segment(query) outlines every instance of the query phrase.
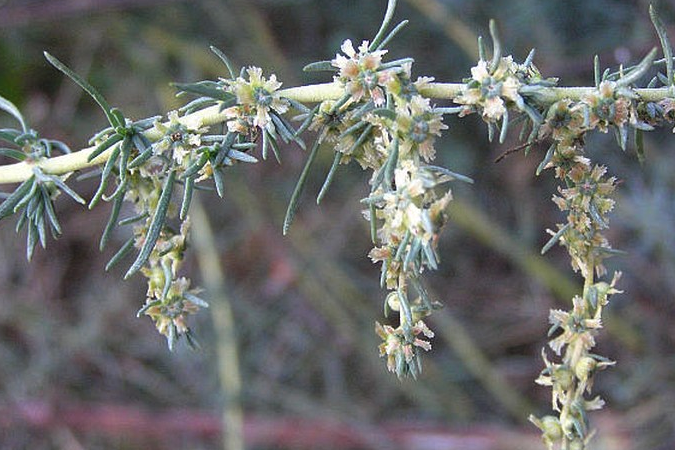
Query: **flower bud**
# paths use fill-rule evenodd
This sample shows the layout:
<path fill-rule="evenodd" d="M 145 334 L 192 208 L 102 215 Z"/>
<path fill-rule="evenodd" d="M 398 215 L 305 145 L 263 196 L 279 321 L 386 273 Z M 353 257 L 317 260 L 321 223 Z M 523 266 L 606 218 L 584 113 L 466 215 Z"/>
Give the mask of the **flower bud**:
<path fill-rule="evenodd" d="M 555 442 L 561 439 L 563 435 L 562 428 L 558 419 L 559 418 L 549 415 L 548 415 L 541 418 L 540 429 L 541 427 L 544 437 L 551 441 Z"/>
<path fill-rule="evenodd" d="M 575 366 L 574 371 L 577 378 L 582 381 L 586 381 L 591 375 L 597 365 L 597 361 L 589 356 L 581 357 Z"/>
<path fill-rule="evenodd" d="M 567 390 L 573 388 L 574 382 L 574 378 L 571 370 L 566 366 L 560 366 L 555 368 L 552 375 L 553 375 L 554 382 L 558 384 L 563 390 Z"/>
<path fill-rule="evenodd" d="M 387 295 L 387 303 L 390 309 L 394 311 L 400 311 L 400 301 L 397 292 L 394 291 Z"/>

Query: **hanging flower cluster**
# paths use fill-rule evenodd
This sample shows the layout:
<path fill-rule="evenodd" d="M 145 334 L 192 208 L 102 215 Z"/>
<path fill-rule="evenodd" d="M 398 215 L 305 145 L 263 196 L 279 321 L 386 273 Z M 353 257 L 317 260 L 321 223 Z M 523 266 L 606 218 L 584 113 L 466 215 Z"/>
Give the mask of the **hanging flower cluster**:
<path fill-rule="evenodd" d="M 446 208 L 452 197 L 446 182 L 456 179 L 471 181 L 446 169 L 427 164 L 435 158 L 435 140 L 447 126 L 442 123 L 442 110 L 438 110 L 418 92 L 434 79 L 426 77 L 411 80 L 412 62 L 409 58 L 390 62 L 381 61 L 387 51 L 365 40 L 356 50 L 348 39 L 341 47 L 344 55 L 339 54 L 329 63 L 339 71 L 334 80 L 345 90 L 342 99 L 323 102 L 311 118 L 310 128 L 319 131 L 318 143 L 324 141 L 332 143 L 335 153 L 335 161 L 319 196 L 320 200 L 338 164 L 356 160 L 363 168 L 372 170 L 371 194 L 362 202 L 369 206 L 364 215 L 371 223 L 372 238 L 376 246 L 370 253 L 371 260 L 382 263 L 381 284 L 391 291 L 385 298 L 385 313 L 396 312 L 398 326 L 376 324 L 376 331 L 384 341 L 380 348 L 381 355 L 387 358 L 387 367 L 399 376 L 417 376 L 421 372 L 420 350 L 429 350 L 432 344 L 426 339 L 434 336 L 423 319 L 441 305 L 430 299 L 420 277 L 427 268 L 434 269 L 438 266 L 437 242 L 441 229 L 448 219 Z"/>
<path fill-rule="evenodd" d="M 621 274 L 615 273 L 610 283 L 594 280 L 607 274 L 603 260 L 615 253 L 603 233 L 609 226 L 607 217 L 616 203 L 611 197 L 615 189 L 616 178 L 606 176 L 606 167 L 592 164 L 585 154 L 584 134 L 595 127 L 605 131 L 612 126 L 620 137 L 629 123 L 636 124 L 635 108 L 630 97 L 615 94 L 616 83 L 603 81 L 596 90 L 575 104 L 567 99 L 553 104 L 548 110 L 546 123 L 540 131 L 541 136 L 550 136 L 554 141 L 537 171 L 554 168 L 555 176 L 563 185 L 552 199 L 560 210 L 567 213 L 566 223 L 558 224 L 556 230 L 548 230 L 551 238 L 544 247 L 543 253 L 557 243 L 567 248 L 574 271 L 579 271 L 585 280 L 583 293 L 574 297 L 572 311 L 552 310 L 549 317 L 551 325 L 549 346 L 560 362 L 550 362 L 545 350 L 541 350 L 545 366 L 536 382 L 552 388 L 552 407 L 558 416 L 530 417 L 531 421 L 542 431 L 542 438 L 548 449 L 585 448 L 593 433 L 589 428 L 587 412 L 602 408 L 605 402 L 599 397 L 589 398 L 596 372 L 615 363 L 592 352 L 596 336 L 602 327 L 602 312 L 611 295 L 622 292 L 615 288 Z"/>
<path fill-rule="evenodd" d="M 132 122 L 113 109 L 106 109 L 107 103 L 89 86 L 57 61 L 61 69 L 94 96 L 107 113 L 112 126 L 92 138 L 94 149 L 89 158 L 94 158 L 106 151 L 111 152 L 102 170 L 100 186 L 90 203 L 91 208 L 102 199 L 113 203 L 111 216 L 101 239 L 101 247 L 105 246 L 116 225 L 133 225 L 133 235 L 112 258 L 106 269 L 117 263 L 133 250 L 137 251 L 137 257 L 125 274 L 126 278 L 140 271 L 147 279 L 148 285 L 145 304 L 138 312 L 150 317 L 161 334 L 165 335 L 171 349 L 182 335 L 191 345 L 195 342 L 187 322 L 188 317 L 209 304 L 196 295 L 199 290 L 191 288 L 190 280 L 179 275 L 189 229 L 189 208 L 195 184 L 212 180 L 219 195 L 223 195 L 223 170 L 239 162 L 256 163 L 257 159 L 248 152 L 257 146 L 257 137 L 263 133 L 263 156 L 270 146 L 278 157 L 278 140 L 302 142 L 294 137 L 295 131 L 280 115 L 288 110 L 289 102 L 278 95 L 277 90 L 281 85 L 273 74 L 266 80 L 260 68 L 248 67 L 239 77 L 177 86 L 181 92 L 200 96 L 179 111 L 171 111 L 165 123 L 158 117 Z M 185 114 L 216 105 L 225 119 L 225 134 L 214 133 L 208 127 L 182 120 Z M 132 203 L 136 214 L 119 221 L 123 200 Z M 183 193 L 180 205 L 173 200 L 176 186 L 182 186 Z M 105 195 L 110 179 L 115 179 L 116 186 L 111 194 Z M 229 63 L 219 51 L 214 50 L 229 67 Z"/>
<path fill-rule="evenodd" d="M 171 348 L 180 336 L 186 336 L 189 343 L 194 343 L 186 318 L 208 304 L 196 295 L 198 291 L 190 288 L 190 279 L 178 276 L 189 229 L 188 209 L 195 184 L 212 179 L 219 194 L 223 193 L 223 170 L 237 162 L 254 163 L 258 160 L 247 152 L 257 147 L 256 138 L 261 134 L 277 155 L 279 135 L 284 141 L 297 140 L 294 136 L 295 130 L 280 115 L 288 110 L 289 102 L 278 95 L 277 91 L 281 85 L 274 74 L 265 79 L 260 68 L 248 67 L 237 79 L 222 79 L 215 85 L 194 84 L 178 86 L 183 92 L 203 94 L 198 100 L 200 106 L 215 104 L 220 106 L 226 119 L 226 134 L 212 134 L 208 127 L 190 128 L 182 123 L 178 112 L 170 112 L 167 124 L 155 119 L 151 132 L 161 137 L 144 149 L 132 151 L 139 163 L 130 162 L 125 199 L 134 204 L 140 224 L 134 227 L 133 247 L 139 249 L 139 256 L 127 273 L 127 277 L 138 270 L 148 278 L 147 300 L 139 312 L 152 318 L 159 332 L 165 335 Z M 173 189 L 178 184 L 183 184 L 183 199 L 180 209 L 172 203 Z M 180 227 L 170 227 L 165 222 L 171 219 L 180 221 Z M 125 253 L 132 245 L 126 245 L 121 249 Z"/>

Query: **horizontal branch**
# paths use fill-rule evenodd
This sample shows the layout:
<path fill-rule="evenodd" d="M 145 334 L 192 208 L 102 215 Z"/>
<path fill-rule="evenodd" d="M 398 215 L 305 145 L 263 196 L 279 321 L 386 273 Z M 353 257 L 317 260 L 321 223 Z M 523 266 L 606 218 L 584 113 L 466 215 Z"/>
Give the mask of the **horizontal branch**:
<path fill-rule="evenodd" d="M 29 178 L 33 173 L 33 168 L 38 165 L 44 173 L 60 175 L 98 165 L 106 161 L 112 150 L 106 151 L 91 161 L 87 161 L 89 155 L 94 151 L 95 147 L 88 147 L 70 154 L 42 160 L 38 162 L 22 162 L 8 165 L 0 166 L 0 184 L 15 183 L 21 182 Z M 340 98 L 344 92 L 342 87 L 336 83 L 323 83 L 283 89 L 278 91 L 281 96 L 305 103 L 313 103 Z M 537 95 L 537 100 L 542 103 L 547 104 L 566 98 L 573 100 L 578 100 L 594 91 L 595 87 L 551 87 L 542 89 Z M 193 129 L 220 123 L 226 121 L 226 116 L 216 105 L 179 118 L 180 122 Z M 452 99 L 458 96 L 465 85 L 461 83 L 431 83 L 420 90 L 420 94 L 428 98 L 441 99 Z M 635 89 L 635 91 L 644 101 L 656 101 L 674 95 L 668 87 Z M 152 141 L 161 137 L 158 131 L 153 128 L 145 132 L 146 137 Z"/>

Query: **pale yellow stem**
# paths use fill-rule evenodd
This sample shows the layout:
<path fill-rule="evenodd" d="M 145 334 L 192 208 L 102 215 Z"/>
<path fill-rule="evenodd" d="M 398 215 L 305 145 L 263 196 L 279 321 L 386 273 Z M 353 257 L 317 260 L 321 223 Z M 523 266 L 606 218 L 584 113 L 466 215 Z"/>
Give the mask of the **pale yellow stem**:
<path fill-rule="evenodd" d="M 43 172 L 56 175 L 60 175 L 98 165 L 106 161 L 111 152 L 104 152 L 92 161 L 87 161 L 89 155 L 94 151 L 95 147 L 87 147 L 79 151 L 68 154 L 39 161 L 23 162 L 8 165 L 0 166 L 0 184 L 15 183 L 28 179 L 33 173 L 33 167 L 40 167 Z M 281 96 L 301 102 L 314 103 L 326 100 L 334 100 L 340 98 L 345 90 L 337 83 L 323 83 L 283 89 L 278 92 Z M 199 128 L 225 122 L 227 118 L 225 113 L 216 105 L 182 117 L 178 120 L 190 128 Z M 537 95 L 537 100 L 542 103 L 551 103 L 566 98 L 577 100 L 595 91 L 595 87 L 552 87 L 543 89 Z M 420 94 L 428 98 L 443 99 L 453 99 L 459 95 L 464 85 L 460 83 L 431 83 L 420 89 Z M 670 88 L 646 88 L 634 90 L 644 101 L 655 101 L 672 96 Z M 153 128 L 145 133 L 146 137 L 151 140 L 156 140 L 161 137 L 160 133 Z"/>

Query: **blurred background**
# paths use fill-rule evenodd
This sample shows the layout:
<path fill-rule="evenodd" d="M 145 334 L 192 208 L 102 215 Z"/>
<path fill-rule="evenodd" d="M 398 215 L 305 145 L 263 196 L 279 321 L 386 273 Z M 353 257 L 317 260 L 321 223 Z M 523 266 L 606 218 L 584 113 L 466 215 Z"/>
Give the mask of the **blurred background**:
<path fill-rule="evenodd" d="M 296 147 L 284 148 L 282 161 L 238 166 L 227 173 L 224 200 L 207 191 L 198 195 L 204 208 L 194 205 L 194 242 L 184 272 L 205 288 L 212 305 L 191 323 L 203 348 L 195 353 L 181 345 L 172 355 L 148 319 L 134 315 L 144 300 L 145 287 L 141 276 L 122 283 L 122 268 L 103 270 L 114 249 L 98 252 L 98 240 L 110 210 L 107 203 L 88 211 L 63 196 L 56 204 L 65 234 L 25 262 L 25 235 L 15 236 L 13 218 L 0 224 L 0 449 L 240 449 L 242 440 L 248 449 L 541 449 L 538 432 L 526 419 L 529 413 L 544 414 L 550 410 L 550 391 L 533 383 L 541 368 L 549 308 L 567 308 L 580 283 L 561 247 L 539 257 L 547 233 L 563 217 L 550 200 L 556 189 L 551 172 L 533 176 L 546 148 L 492 162 L 502 152 L 517 145 L 517 132 L 502 146 L 488 143 L 485 125 L 475 117 L 445 119 L 450 128 L 438 145 L 438 163 L 475 179 L 474 186 L 455 185 L 451 221 L 441 238 L 441 269 L 427 276 L 427 283 L 445 305 L 429 322 L 437 334 L 420 380 L 397 380 L 378 357 L 374 321 L 381 320 L 383 292 L 379 287 L 379 269 L 366 257 L 371 245 L 359 201 L 368 192 L 367 175 L 354 165 L 343 166 L 320 207 L 313 201 L 333 158 L 328 148 L 320 154 L 289 236 L 281 236 L 282 216 L 306 155 Z M 0 93 L 19 105 L 33 127 L 78 149 L 106 122 L 92 101 L 46 62 L 41 53 L 47 49 L 89 80 L 129 117 L 143 118 L 179 107 L 169 83 L 218 78 L 225 70 L 208 46 L 217 45 L 238 66 L 256 64 L 290 86 L 330 80 L 300 70 L 307 62 L 333 58 L 343 39 L 371 39 L 379 25 L 386 0 L 0 0 Z M 591 449 L 675 449 L 675 141 L 669 128 L 645 135 L 646 161 L 640 166 L 633 151 L 621 152 L 611 135 L 593 134 L 588 143 L 589 157 L 606 165 L 621 180 L 609 235 L 612 245 L 628 254 L 608 261 L 609 270 L 623 271 L 620 286 L 626 293 L 613 297 L 596 352 L 619 362 L 598 375 L 595 389 L 609 404 L 590 418 L 599 429 Z M 476 62 L 476 35 L 487 35 L 488 18 L 497 18 L 506 52 L 520 61 L 536 46 L 535 62 L 545 76 L 560 76 L 562 85 L 591 85 L 593 54 L 598 53 L 603 67 L 639 61 L 658 41 L 650 23 L 647 0 L 544 1 L 530 0 L 400 0 L 395 19 L 409 18 L 411 23 L 389 47 L 391 58 L 414 56 L 413 76 L 433 76 L 440 81 L 461 81 Z M 659 6 L 671 36 L 675 36 L 675 1 L 662 1 Z M 87 199 L 95 192 L 95 179 L 70 183 Z M 128 238 L 121 228 L 115 238 L 119 245 Z"/>

